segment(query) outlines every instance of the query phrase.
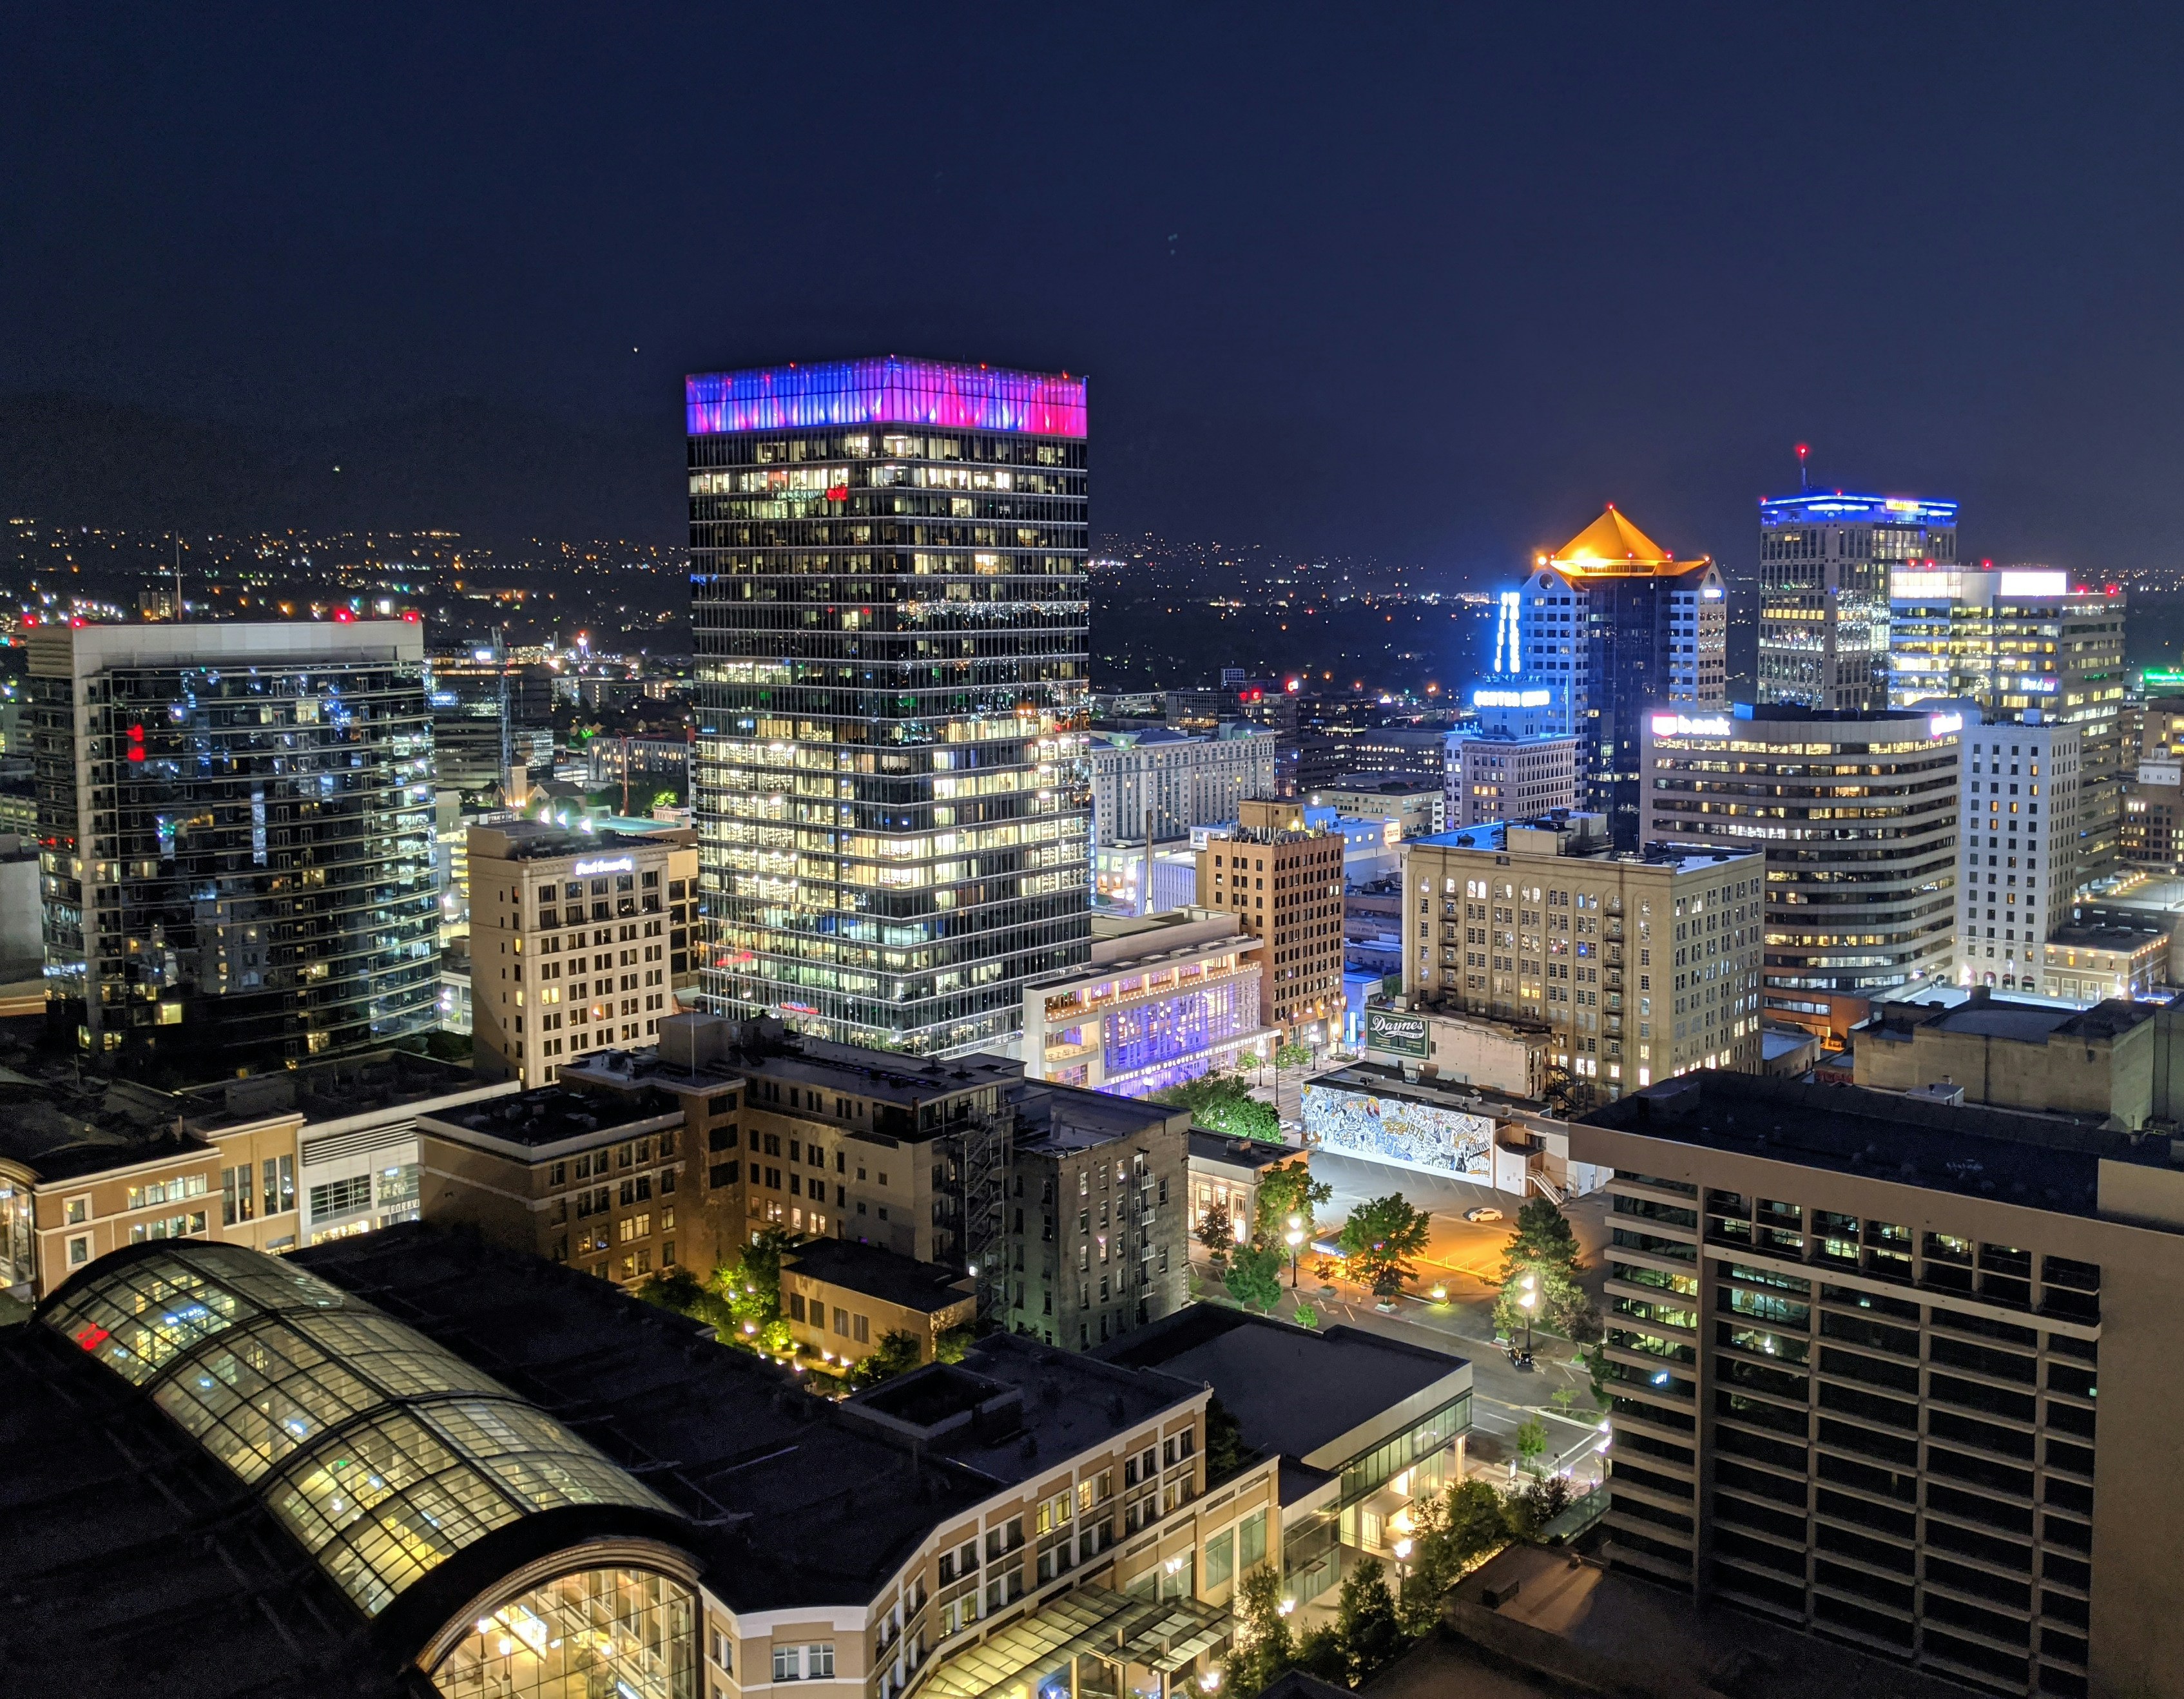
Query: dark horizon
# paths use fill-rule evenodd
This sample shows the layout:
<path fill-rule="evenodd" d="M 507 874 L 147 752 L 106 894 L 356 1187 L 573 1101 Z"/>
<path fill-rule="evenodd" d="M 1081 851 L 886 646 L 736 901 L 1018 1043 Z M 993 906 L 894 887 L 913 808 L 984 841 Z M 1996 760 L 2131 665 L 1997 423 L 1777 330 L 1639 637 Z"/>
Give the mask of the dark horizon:
<path fill-rule="evenodd" d="M 1489 582 L 1615 503 L 1672 549 L 1746 568 L 1758 499 L 1797 487 L 1796 443 L 1812 443 L 1814 483 L 1958 499 L 1972 558 L 2049 560 L 2090 577 L 2164 563 L 2165 478 L 2184 448 L 2169 400 L 2184 371 L 2164 286 L 2179 267 L 2178 139 L 2164 121 L 2179 43 L 2173 18 L 1987 8 L 1845 9 L 1809 22 L 1722 11 L 1343 18 L 1301 8 L 922 19 L 848 7 L 813 41 L 808 19 L 666 10 L 616 18 L 550 7 L 518 13 L 18 14 L 0 84 L 11 169 L 0 183 L 0 508 L 76 523 L 348 524 L 681 540 L 679 387 L 686 372 L 893 351 L 1089 373 L 1095 528 L 1105 533 L 1259 543 L 1293 556 L 1375 556 L 1462 585 Z"/>

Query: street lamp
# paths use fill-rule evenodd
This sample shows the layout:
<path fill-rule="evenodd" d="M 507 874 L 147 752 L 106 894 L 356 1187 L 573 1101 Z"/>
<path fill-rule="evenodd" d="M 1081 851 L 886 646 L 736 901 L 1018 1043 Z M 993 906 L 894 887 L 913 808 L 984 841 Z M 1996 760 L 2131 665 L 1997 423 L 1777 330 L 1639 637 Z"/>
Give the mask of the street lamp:
<path fill-rule="evenodd" d="M 1284 1237 L 1290 1250 L 1292 1268 L 1292 1290 L 1296 1290 L 1298 1255 L 1304 1239 L 1303 1222 L 1301 1215 L 1292 1214 L 1287 1219 L 1287 1231 Z"/>
<path fill-rule="evenodd" d="M 1524 1358 L 1529 1362 L 1532 1354 L 1532 1317 L 1538 1301 L 1537 1282 L 1535 1273 L 1528 1273 L 1522 1277 L 1518 1302 L 1525 1315 L 1525 1332 Z"/>

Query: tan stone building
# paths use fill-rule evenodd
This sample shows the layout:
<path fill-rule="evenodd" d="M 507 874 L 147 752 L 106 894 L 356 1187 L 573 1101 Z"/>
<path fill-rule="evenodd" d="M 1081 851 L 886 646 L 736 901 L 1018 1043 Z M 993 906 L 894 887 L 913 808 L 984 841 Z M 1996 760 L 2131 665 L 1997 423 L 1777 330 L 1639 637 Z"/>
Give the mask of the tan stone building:
<path fill-rule="evenodd" d="M 2073 923 L 2056 928 L 2049 936 L 2042 951 L 2041 994 L 2048 996 L 2084 1000 L 2141 996 L 2167 983 L 2171 954 L 2171 934 L 2168 927 L 2148 920 L 2142 923 Z"/>
<path fill-rule="evenodd" d="M 656 831 L 576 832 L 538 822 L 522 821 L 468 830 L 473 1046 L 480 1075 L 536 1087 L 551 1083 L 561 1066 L 598 1049 L 655 1043 L 660 1019 L 676 1012 L 675 990 L 697 983 L 691 940 L 696 908 L 697 852 L 694 830 L 663 825 Z"/>
<path fill-rule="evenodd" d="M 2176 1529 L 2184 1524 L 2184 1457 L 2176 1446 L 2175 1293 L 2184 1278 L 2184 1176 L 2170 1139 L 2086 1133 L 2063 1141 L 2053 1120 L 1858 1090 L 1709 1073 L 1675 1080 L 1599 1109 L 1571 1128 L 1573 1155 L 1613 1168 L 1606 1295 L 1613 1472 L 1607 1527 L 1614 1562 L 1997 1692 L 2053 1694 L 2184 1694 L 2184 1619 L 2173 1607 Z"/>
<path fill-rule="evenodd" d="M 1756 1070 L 1759 1057 L 1762 857 L 1737 850 L 1615 852 L 1607 837 L 1605 816 L 1574 814 L 1528 824 L 1485 825 L 1405 845 L 1403 995 L 1418 1005 L 1546 1024 L 1556 1035 L 1549 1061 L 1582 1089 L 1608 1097 L 1699 1067 Z"/>
<path fill-rule="evenodd" d="M 2079 1011 L 1989 997 L 1977 987 L 1969 1000 L 1953 1007 L 1897 1003 L 1877 1005 L 1874 1019 L 1854 1033 L 1854 1076 L 1857 1085 L 1894 1091 L 1952 1088 L 1970 1103 L 2106 1120 L 2132 1129 L 2144 1127 L 2159 1103 L 2166 1113 L 2167 1050 L 2173 1025 L 2154 1004 L 2114 999 Z"/>
<path fill-rule="evenodd" d="M 1236 913 L 1251 933 L 1261 939 L 1262 1025 L 1279 1028 L 1300 1043 L 1331 1038 L 1343 1011 L 1343 835 L 1306 828 L 1301 804 L 1256 799 L 1243 804 L 1239 824 L 1229 837 L 1212 838 L 1198 855 L 1198 891 L 1201 905 Z"/>
<path fill-rule="evenodd" d="M 934 1362 L 940 1336 L 973 1321 L 976 1312 L 975 1284 L 958 1270 L 902 1257 L 852 1240 L 827 1239 L 800 1246 L 783 1258 L 782 1303 L 793 1336 L 805 1349 L 824 1361 L 856 1362 L 875 1352 L 890 1333 L 905 1334 L 916 1342 L 920 1362 Z"/>

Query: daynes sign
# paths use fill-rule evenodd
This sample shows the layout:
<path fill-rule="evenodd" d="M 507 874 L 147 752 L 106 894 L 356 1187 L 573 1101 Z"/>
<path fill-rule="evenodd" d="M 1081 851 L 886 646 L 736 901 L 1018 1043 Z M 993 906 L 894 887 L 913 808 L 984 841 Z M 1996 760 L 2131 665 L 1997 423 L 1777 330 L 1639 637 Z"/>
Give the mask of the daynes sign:
<path fill-rule="evenodd" d="M 1429 1054 L 1428 1023 L 1424 1016 L 1370 1008 L 1367 1018 L 1367 1048 L 1423 1058 Z"/>

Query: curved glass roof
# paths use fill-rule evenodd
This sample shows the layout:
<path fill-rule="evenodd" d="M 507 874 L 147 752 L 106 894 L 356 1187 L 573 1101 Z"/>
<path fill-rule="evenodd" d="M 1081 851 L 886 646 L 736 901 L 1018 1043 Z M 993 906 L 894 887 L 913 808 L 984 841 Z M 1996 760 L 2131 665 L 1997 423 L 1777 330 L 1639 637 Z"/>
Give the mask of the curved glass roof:
<path fill-rule="evenodd" d="M 135 1385 L 245 1482 L 365 1614 L 376 1614 L 428 1571 L 484 1535 L 535 1512 L 575 1505 L 621 1505 L 675 1515 L 673 1508 L 560 1423 L 426 1337 L 300 1267 L 239 1246 L 180 1240 L 87 1273 L 47 1302 L 39 1318 Z"/>

